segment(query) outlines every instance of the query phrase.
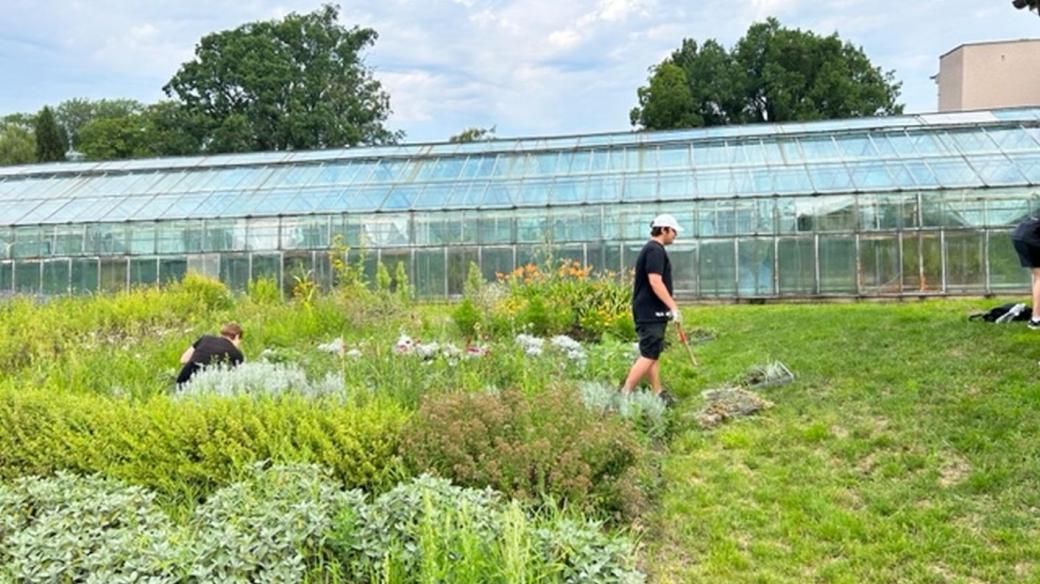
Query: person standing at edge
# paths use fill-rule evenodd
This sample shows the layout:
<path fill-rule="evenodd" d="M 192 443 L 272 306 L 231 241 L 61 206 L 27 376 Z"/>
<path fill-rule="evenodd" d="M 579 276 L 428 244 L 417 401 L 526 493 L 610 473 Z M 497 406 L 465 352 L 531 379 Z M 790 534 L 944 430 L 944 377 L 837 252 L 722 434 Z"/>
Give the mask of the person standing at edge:
<path fill-rule="evenodd" d="M 621 389 L 625 393 L 633 391 L 644 378 L 648 376 L 652 391 L 669 405 L 673 405 L 676 399 L 662 387 L 658 358 L 663 350 L 666 326 L 669 319 L 681 325 L 682 315 L 673 297 L 673 287 L 670 261 L 665 247 L 673 243 L 681 230 L 675 217 L 669 214 L 660 214 L 651 223 L 651 237 L 641 250 L 636 260 L 632 307 L 639 343 L 640 356 L 633 365 Z"/>
<path fill-rule="evenodd" d="M 1032 215 L 1018 225 L 1012 235 L 1012 241 L 1019 258 L 1021 266 L 1030 269 L 1032 277 L 1032 316 L 1028 324 L 1029 328 L 1035 330 L 1040 329 L 1040 219 L 1036 215 Z"/>

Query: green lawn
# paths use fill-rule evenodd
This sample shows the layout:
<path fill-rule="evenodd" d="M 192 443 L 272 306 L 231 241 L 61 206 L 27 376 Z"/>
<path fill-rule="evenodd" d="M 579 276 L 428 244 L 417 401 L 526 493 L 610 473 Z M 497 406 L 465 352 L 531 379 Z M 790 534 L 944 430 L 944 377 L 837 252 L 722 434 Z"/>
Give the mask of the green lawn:
<path fill-rule="evenodd" d="M 663 361 L 664 377 L 684 399 L 677 413 L 680 422 L 664 464 L 664 493 L 644 536 L 647 569 L 657 582 L 1040 582 L 1040 364 L 1040 334 L 1019 323 L 1001 326 L 967 321 L 970 310 L 998 304 L 993 300 L 893 304 L 845 304 L 705 307 L 687 310 L 687 322 L 718 330 L 718 339 L 697 348 L 702 368 L 694 374 L 679 347 L 673 347 Z M 700 391 L 737 377 L 746 367 L 772 359 L 784 360 L 799 377 L 794 384 L 763 391 L 775 408 L 709 432 L 699 429 L 691 418 L 701 403 Z"/>

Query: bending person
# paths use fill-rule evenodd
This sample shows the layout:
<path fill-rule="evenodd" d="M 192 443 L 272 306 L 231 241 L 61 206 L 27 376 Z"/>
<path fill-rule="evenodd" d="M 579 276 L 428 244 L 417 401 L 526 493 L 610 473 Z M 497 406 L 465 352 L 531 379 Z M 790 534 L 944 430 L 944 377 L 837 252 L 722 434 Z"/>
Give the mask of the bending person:
<path fill-rule="evenodd" d="M 177 378 L 177 384 L 188 382 L 194 374 L 204 367 L 217 363 L 223 363 L 232 367 L 240 364 L 245 360 L 240 348 L 243 332 L 241 326 L 235 323 L 229 323 L 222 328 L 219 336 L 205 335 L 200 338 L 182 354 L 180 362 L 183 366 Z"/>

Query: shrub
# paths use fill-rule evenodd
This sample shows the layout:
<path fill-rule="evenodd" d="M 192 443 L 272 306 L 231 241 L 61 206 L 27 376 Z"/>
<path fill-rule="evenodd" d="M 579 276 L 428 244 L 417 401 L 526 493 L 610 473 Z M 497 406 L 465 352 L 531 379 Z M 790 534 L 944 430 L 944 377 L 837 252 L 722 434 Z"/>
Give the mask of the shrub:
<path fill-rule="evenodd" d="M 396 487 L 362 508 L 360 514 L 348 516 L 339 524 L 330 544 L 356 581 L 369 582 L 549 582 L 638 583 L 645 579 L 634 566 L 634 548 L 625 538 L 605 533 L 599 523 L 555 513 L 529 515 L 518 501 L 505 501 L 497 491 L 485 489 L 460 488 L 443 479 L 422 476 Z M 338 539 L 337 533 L 349 534 L 348 539 Z"/>
<path fill-rule="evenodd" d="M 180 537 L 169 520 L 156 506 L 153 494 L 139 487 L 126 487 L 118 482 L 98 477 L 83 478 L 64 473 L 51 478 L 23 478 L 6 487 L 0 484 L 0 566 L 5 566 L 12 581 L 35 582 L 179 582 L 179 564 L 182 560 L 178 542 Z"/>
<path fill-rule="evenodd" d="M 196 302 L 196 310 L 209 310 L 227 308 L 233 304 L 233 298 L 228 288 L 220 280 L 212 278 L 190 271 L 180 282 L 174 284 L 170 289 L 174 292 L 183 292 Z"/>
<path fill-rule="evenodd" d="M 399 407 L 382 402 L 362 407 L 324 399 L 310 399 L 289 395 L 274 399 L 245 397 L 174 400 L 162 395 L 139 403 L 93 395 L 56 395 L 38 391 L 0 392 L 0 427 L 10 429 L 0 433 L 0 478 L 49 474 L 61 470 L 100 474 L 151 488 L 174 503 L 189 504 L 233 480 L 254 461 L 320 463 L 347 487 L 387 487 L 399 476 L 398 437 L 406 415 Z"/>
<path fill-rule="evenodd" d="M 470 301 L 480 315 L 478 321 L 482 327 L 504 335 L 522 331 L 542 336 L 566 334 L 585 340 L 599 340 L 605 333 L 621 338 L 633 338 L 635 334 L 630 312 L 631 292 L 628 284 L 621 282 L 614 273 L 594 273 L 591 267 L 571 261 L 563 261 L 553 265 L 551 261 L 542 266 L 531 264 L 518 268 L 509 274 L 500 274 L 497 283 L 489 285 L 483 282 L 481 274 L 471 268 L 465 288 L 465 299 Z M 463 331 L 471 329 L 474 318 L 471 309 L 457 311 L 455 321 Z"/>
<path fill-rule="evenodd" d="M 341 552 L 353 558 L 351 570 L 358 574 L 371 574 L 377 572 L 390 556 L 407 572 L 412 572 L 425 561 L 430 562 L 434 558 L 423 556 L 424 552 L 431 552 L 429 542 L 423 542 L 423 530 L 435 522 L 450 523 L 453 517 L 442 517 L 446 512 L 457 511 L 465 514 L 466 529 L 482 541 L 490 541 L 499 536 L 498 515 L 504 508 L 501 494 L 489 489 L 466 489 L 453 485 L 447 480 L 424 475 L 407 483 L 403 483 L 378 497 L 355 517 L 356 527 L 350 530 L 354 534 L 350 545 L 340 545 Z M 452 534 L 450 529 L 437 531 L 440 537 L 449 538 Z M 462 526 L 451 524 L 457 530 Z"/>
<path fill-rule="evenodd" d="M 262 306 L 267 306 L 279 303 L 282 299 L 282 294 L 280 286 L 277 280 L 272 277 L 263 277 L 256 279 L 251 279 L 247 285 L 247 295 L 250 300 L 256 304 Z"/>
<path fill-rule="evenodd" d="M 592 411 L 603 413 L 610 412 L 632 421 L 636 427 L 648 436 L 657 439 L 663 438 L 667 431 L 666 407 L 664 401 L 652 393 L 645 391 L 635 391 L 628 393 L 623 393 L 607 384 L 587 381 L 579 385 L 582 400 L 586 407 Z"/>
<path fill-rule="evenodd" d="M 158 510 L 149 491 L 94 476 L 81 477 L 62 473 L 53 478 L 28 477 L 0 490 L 0 580 L 36 582 L 340 582 L 461 583 L 511 582 L 638 583 L 645 579 L 634 566 L 634 548 L 625 537 L 606 533 L 600 524 L 571 513 L 530 514 L 516 501 L 507 502 L 495 491 L 458 488 L 444 480 L 424 476 L 398 486 L 369 503 L 359 490 L 345 491 L 316 465 L 255 465 L 248 467 L 240 481 L 219 490 L 192 512 L 174 523 Z"/>
<path fill-rule="evenodd" d="M 233 367 L 228 367 L 221 364 L 205 368 L 197 373 L 188 382 L 178 386 L 175 396 L 180 398 L 187 397 L 218 396 L 229 397 L 245 395 L 250 396 L 278 396 L 289 392 L 305 397 L 344 396 L 344 381 L 341 375 L 328 374 L 322 379 L 311 381 L 301 367 L 288 363 L 274 363 L 259 361 L 246 363 Z M 280 358 L 277 352 L 272 352 L 274 359 Z"/>
<path fill-rule="evenodd" d="M 310 566 L 323 555 L 322 547 L 337 515 L 359 509 L 364 505 L 364 495 L 358 490 L 343 491 L 323 468 L 311 465 L 292 465 L 267 468 L 261 463 L 250 469 L 245 479 L 218 491 L 194 511 L 192 522 L 195 534 L 192 543 L 190 576 L 200 582 L 302 582 Z"/>
<path fill-rule="evenodd" d="M 406 429 L 402 439 L 403 454 L 411 469 L 418 472 L 428 471 L 449 478 L 464 486 L 480 487 L 489 486 L 513 497 L 536 502 L 549 495 L 583 509 L 595 509 L 614 516 L 632 516 L 642 505 L 643 499 L 635 478 L 642 451 L 635 433 L 619 420 L 602 416 L 584 408 L 575 392 L 563 389 L 551 389 L 531 399 L 516 391 L 428 396 Z"/>

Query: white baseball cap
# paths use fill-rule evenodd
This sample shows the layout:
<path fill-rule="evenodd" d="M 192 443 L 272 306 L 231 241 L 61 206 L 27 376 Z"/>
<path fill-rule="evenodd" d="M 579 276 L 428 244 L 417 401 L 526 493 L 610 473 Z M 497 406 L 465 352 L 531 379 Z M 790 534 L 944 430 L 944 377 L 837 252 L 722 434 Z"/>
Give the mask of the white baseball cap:
<path fill-rule="evenodd" d="M 677 234 L 682 232 L 683 230 L 679 225 L 675 217 L 670 214 L 661 214 L 655 217 L 651 223 L 651 228 L 662 227 L 672 228 Z"/>

